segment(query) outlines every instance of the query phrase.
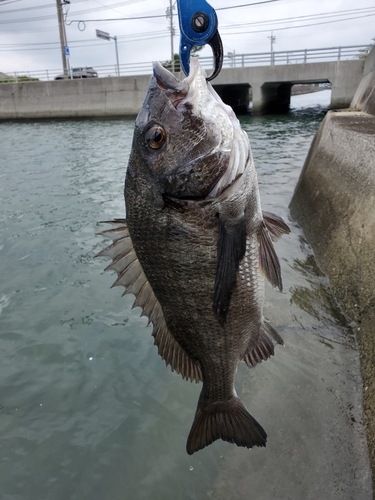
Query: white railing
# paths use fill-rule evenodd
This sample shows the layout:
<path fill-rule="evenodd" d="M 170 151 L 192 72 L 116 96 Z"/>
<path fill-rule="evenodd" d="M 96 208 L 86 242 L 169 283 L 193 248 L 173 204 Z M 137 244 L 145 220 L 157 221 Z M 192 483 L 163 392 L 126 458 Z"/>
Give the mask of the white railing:
<path fill-rule="evenodd" d="M 368 49 L 368 46 L 362 45 L 354 45 L 352 46 L 337 47 L 284 51 L 280 51 L 245 54 L 233 54 L 224 56 L 223 68 L 234 68 L 271 65 L 300 64 L 329 61 L 340 61 L 356 59 Z M 8 76 L 17 81 L 22 81 L 22 77 L 34 78 L 40 80 L 52 80 L 58 75 L 62 73 L 61 69 L 52 69 L 47 70 L 28 71 L 10 72 L 5 72 Z M 119 64 L 119 76 L 142 75 L 148 75 L 152 74 L 153 62 L 141 62 L 135 63 Z M 100 77 L 115 77 L 117 74 L 117 67 L 114 63 L 113 65 L 95 66 L 95 69 Z M 213 56 L 208 57 L 200 57 L 199 60 L 202 66 L 206 69 L 211 69 L 213 66 Z"/>
<path fill-rule="evenodd" d="M 237 55 L 232 53 L 224 57 L 224 61 L 223 68 L 257 66 L 295 64 L 300 64 L 329 61 L 337 61 L 357 59 L 369 46 L 357 45 L 355 46 L 335 47 L 315 49 L 309 49 L 285 51 L 279 51 L 259 53 L 249 54 L 241 54 Z M 205 60 L 209 59 L 210 66 L 206 67 L 212 67 L 212 58 L 199 58 L 205 68 Z"/>

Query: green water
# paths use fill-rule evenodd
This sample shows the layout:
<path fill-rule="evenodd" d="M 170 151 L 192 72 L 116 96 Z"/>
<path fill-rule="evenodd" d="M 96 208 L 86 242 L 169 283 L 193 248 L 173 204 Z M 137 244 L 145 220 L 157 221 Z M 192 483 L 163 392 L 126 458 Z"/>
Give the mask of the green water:
<path fill-rule="evenodd" d="M 201 386 L 187 382 L 164 366 L 138 308 L 131 311 L 133 297 L 122 297 L 118 288 L 109 290 L 115 276 L 102 271 L 109 261 L 92 257 L 107 244 L 96 232 L 102 230 L 101 221 L 124 216 L 123 185 L 134 125 L 133 120 L 0 123 L 0 500 L 205 499 L 371 499 L 371 482 L 362 421 L 361 383 L 357 347 L 351 330 L 330 295 L 327 279 L 321 274 L 300 228 L 289 218 L 288 206 L 308 149 L 329 101 L 328 92 L 292 98 L 293 111 L 287 116 L 249 117 L 240 118 L 250 138 L 258 173 L 263 207 L 288 219 L 293 233 L 276 244 L 283 268 L 284 293 L 266 288 L 265 314 L 285 339 L 286 348 L 277 348 L 276 356 L 251 371 L 241 364 L 236 378 L 237 391 L 269 436 L 267 449 L 244 450 L 220 441 L 190 457 L 184 450 Z"/>

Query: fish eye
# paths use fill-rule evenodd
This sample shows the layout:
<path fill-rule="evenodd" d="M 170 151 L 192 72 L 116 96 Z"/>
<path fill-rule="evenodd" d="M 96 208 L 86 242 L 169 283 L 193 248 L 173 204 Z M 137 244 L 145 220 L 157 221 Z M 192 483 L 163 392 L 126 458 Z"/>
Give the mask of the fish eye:
<path fill-rule="evenodd" d="M 146 131 L 145 137 L 147 144 L 153 149 L 159 149 L 162 147 L 166 140 L 166 133 L 164 129 L 161 125 L 155 124 Z"/>

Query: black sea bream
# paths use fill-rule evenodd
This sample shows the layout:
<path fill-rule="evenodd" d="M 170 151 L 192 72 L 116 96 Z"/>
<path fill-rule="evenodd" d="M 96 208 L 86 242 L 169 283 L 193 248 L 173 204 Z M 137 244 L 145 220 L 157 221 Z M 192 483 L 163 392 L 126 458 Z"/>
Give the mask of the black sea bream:
<path fill-rule="evenodd" d="M 114 259 L 107 269 L 116 271 L 119 276 L 113 286 L 123 285 L 126 292 L 136 295 L 134 306 L 139 306 L 153 325 L 153 336 L 160 355 L 173 370 L 186 378 L 203 384 L 194 421 L 187 442 L 187 452 L 191 454 L 218 439 L 246 447 L 265 446 L 267 435 L 263 428 L 250 414 L 236 394 L 234 380 L 238 363 L 243 360 L 250 368 L 274 354 L 274 345 L 283 343 L 282 339 L 263 317 L 264 277 L 281 290 L 282 286 L 279 263 L 272 242 L 290 230 L 280 217 L 261 210 L 257 179 L 248 137 L 242 129 L 232 109 L 224 104 L 208 82 L 196 58 L 191 59 L 191 74 L 181 82 L 160 65 L 156 64 L 145 101 L 136 121 L 133 142 L 125 182 L 126 219 L 114 220 L 112 229 L 100 233 L 113 239 L 113 244 L 99 254 Z"/>

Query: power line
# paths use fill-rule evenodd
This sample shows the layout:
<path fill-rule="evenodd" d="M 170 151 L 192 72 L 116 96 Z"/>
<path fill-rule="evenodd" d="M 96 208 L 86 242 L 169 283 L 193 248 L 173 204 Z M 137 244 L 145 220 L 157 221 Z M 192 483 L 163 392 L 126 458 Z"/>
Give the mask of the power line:
<path fill-rule="evenodd" d="M 300 24 L 296 26 L 288 26 L 280 28 L 273 28 L 272 25 L 283 23 L 311 21 L 311 20 L 326 19 L 333 17 L 338 17 L 347 16 L 353 13 L 365 13 L 371 16 L 375 10 L 375 7 L 370 7 L 366 8 L 354 9 L 332 12 L 326 12 L 302 16 L 298 16 L 291 18 L 284 18 L 246 23 L 222 26 L 220 31 L 227 35 L 250 34 L 249 32 L 242 32 L 238 30 L 241 28 L 264 25 L 276 30 L 282 30 L 302 27 L 322 24 L 326 24 L 328 23 Z M 167 33 L 167 31 L 151 31 L 146 32 L 119 36 L 118 39 L 125 37 L 129 38 L 133 37 L 146 36 L 163 33 Z M 346 17 L 343 19 L 332 20 L 328 22 L 337 22 L 361 18 L 364 16 Z M 265 29 L 261 31 L 252 31 L 252 33 L 258 33 L 270 31 L 270 29 Z M 235 33 L 230 33 L 227 31 L 236 29 Z M 18 44 L 21 45 L 29 46 L 33 44 L 28 43 L 26 44 Z M 54 31 L 56 28 L 49 28 Z M 43 29 L 37 29 L 38 31 Z"/>
<path fill-rule="evenodd" d="M 29 7 L 23 7 L 19 9 L 14 9 L 10 10 L 2 11 L 2 14 L 14 13 L 28 11 L 33 10 L 37 10 L 47 8 L 56 8 L 55 4 L 49 3 L 50 4 L 45 4 L 37 6 Z M 74 3 L 85 2 L 90 0 L 74 0 Z M 21 1 L 19 0 L 13 0 L 16 1 Z M 0 0 L 0 4 L 1 6 L 1 2 Z M 13 2 L 8 2 L 11 3 Z"/>
<path fill-rule="evenodd" d="M 264 21 L 260 21 L 223 26 L 222 25 L 221 30 L 248 27 L 259 25 L 266 25 L 277 24 L 285 22 L 304 21 L 323 19 L 332 17 L 336 17 L 347 16 L 354 13 L 366 13 L 370 14 L 375 11 L 375 7 L 371 7 L 367 8 L 355 9 L 341 11 L 321 13 L 304 16 L 300 16 L 284 18 L 277 19 Z"/>
<path fill-rule="evenodd" d="M 86 20 L 83 22 L 92 22 L 115 21 L 120 21 L 142 19 L 150 19 L 161 18 L 165 17 L 163 13 L 159 15 L 150 15 L 129 17 L 117 18 L 112 18 L 91 20 Z M 118 3 L 93 9 L 89 9 L 82 11 L 78 11 L 74 13 L 74 15 L 88 13 L 97 12 L 101 10 L 106 10 L 115 6 L 121 6 L 130 4 L 134 3 L 140 0 L 129 0 L 127 1 Z M 4 20 L 0 21 L 1 24 L 5 24 L 21 22 L 40 21 L 50 19 L 56 17 L 53 15 L 49 15 L 45 16 L 41 16 L 32 18 L 23 18 L 16 20 Z M 215 10 L 225 10 L 271 3 L 278 2 L 284 0 L 262 0 L 262 1 L 238 5 L 218 8 Z M 82 20 L 71 20 L 70 23 L 82 22 Z M 18 9 L 18 11 L 22 11 L 25 9 Z M 37 7 L 32 7 L 28 9 L 36 8 Z M 177 14 L 173 14 L 173 16 L 177 16 Z"/>
<path fill-rule="evenodd" d="M 18 48 L 4 49 L 0 48 L 0 52 L 13 52 L 36 51 L 59 50 L 59 47 L 44 47 L 42 48 L 24 48 L 20 49 Z M 145 37 L 143 38 L 131 40 L 133 42 L 138 42 L 147 40 L 151 40 L 170 37 L 168 32 L 167 34 L 163 35 Z M 71 46 L 71 44 L 69 45 L 70 47 L 75 49 L 80 48 L 92 47 L 92 43 L 83 45 L 77 45 Z M 96 46 L 104 46 L 108 44 L 98 42 Z M 122 43 L 126 43 L 125 40 L 124 42 L 120 42 Z"/>
<path fill-rule="evenodd" d="M 257 2 L 253 3 L 245 4 L 240 5 L 232 6 L 217 8 L 215 9 L 216 11 L 223 10 L 233 9 L 251 6 L 276 2 L 282 0 L 265 0 Z"/>
<path fill-rule="evenodd" d="M 153 31 L 146 32 L 140 33 L 134 33 L 116 36 L 118 40 L 125 39 L 130 39 L 136 37 L 142 36 L 147 37 L 154 35 L 168 35 L 170 30 L 166 29 L 165 30 Z M 57 45 L 60 43 L 55 41 L 53 42 L 34 42 L 20 43 L 4 44 L 0 44 L 0 47 L 18 47 L 34 45 L 34 46 L 43 45 Z M 74 43 L 91 42 L 99 41 L 97 38 L 89 38 L 91 39 L 79 40 L 70 40 L 69 42 L 70 44 Z"/>
<path fill-rule="evenodd" d="M 273 31 L 277 31 L 308 27 L 333 23 L 358 19 L 375 16 L 375 12 L 372 14 L 367 14 L 359 16 L 341 19 L 309 24 L 305 24 L 296 26 L 289 26 L 278 28 L 273 28 Z M 250 31 L 231 33 L 226 33 L 225 36 L 239 35 L 243 34 L 252 35 L 252 34 L 268 32 L 271 30 L 265 29 L 263 30 L 254 31 L 248 32 Z"/>
<path fill-rule="evenodd" d="M 139 3 L 139 1 L 145 1 L 143 0 L 126 0 L 119 3 L 98 7 L 92 8 L 74 12 L 74 16 L 75 15 L 87 14 L 100 11 L 111 9 L 114 7 L 122 7 L 136 3 Z M 33 17 L 24 18 L 5 20 L 1 20 L 0 23 L 3 24 L 16 23 L 20 22 L 41 21 L 55 18 L 55 13 L 50 15 L 39 16 Z M 18 9 L 15 9 L 11 11 L 5 11 L 2 13 L 6 14 L 10 12 L 23 12 L 24 10 L 28 10 L 35 9 L 41 7 L 49 7 L 53 6 L 52 4 L 42 6 Z M 150 15 L 146 17 L 152 18 L 155 17 L 165 17 L 162 15 Z M 84 1 L 88 1 L 86 0 L 75 0 L 75 2 Z M 133 18 L 124 18 L 127 19 L 135 19 Z"/>
<path fill-rule="evenodd" d="M 46 43 L 47 46 L 39 47 L 41 46 L 32 47 L 28 48 L 28 47 L 17 46 L 17 44 L 9 46 L 0 46 L 0 52 L 14 52 L 33 51 L 37 51 L 58 50 L 61 42 L 52 42 L 50 43 Z M 132 38 L 121 40 L 117 43 L 121 44 L 164 38 L 169 37 L 170 34 L 168 30 L 165 30 L 165 32 L 153 34 L 140 34 L 138 35 L 134 34 Z M 97 42 L 97 39 L 89 39 L 82 41 L 69 41 L 69 47 L 73 49 L 89 47 L 93 47 L 93 42 L 95 42 L 95 46 L 106 46 L 106 43 Z"/>
<path fill-rule="evenodd" d="M 5 5 L 7 5 L 11 3 L 15 3 L 21 0 L 13 0 L 6 2 L 4 0 L 2 1 L 0 0 L 0 6 Z"/>

